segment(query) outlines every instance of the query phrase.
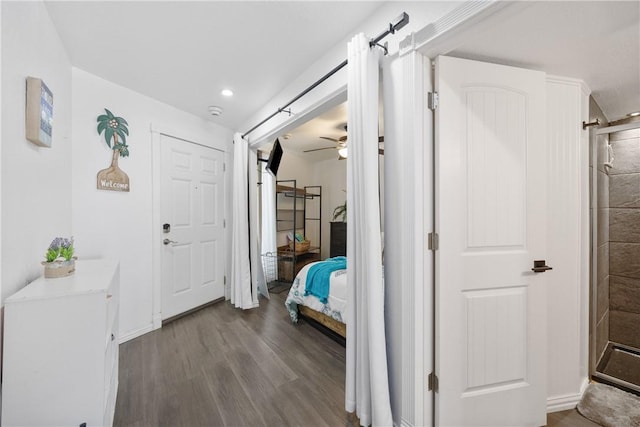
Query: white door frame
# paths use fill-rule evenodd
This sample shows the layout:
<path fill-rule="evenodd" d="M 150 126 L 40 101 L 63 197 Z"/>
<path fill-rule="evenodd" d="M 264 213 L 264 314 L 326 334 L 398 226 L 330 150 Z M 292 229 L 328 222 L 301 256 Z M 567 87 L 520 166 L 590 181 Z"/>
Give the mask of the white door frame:
<path fill-rule="evenodd" d="M 224 153 L 224 163 L 229 165 L 231 156 L 229 152 L 222 147 L 218 147 L 206 142 L 210 142 L 213 136 L 204 134 L 197 134 L 187 131 L 166 128 L 152 123 L 150 127 L 152 147 L 152 330 L 162 328 L 162 242 L 163 236 L 161 232 L 162 227 L 161 214 L 161 173 L 162 169 L 161 152 L 161 135 L 167 136 L 221 151 Z M 229 212 L 230 207 L 229 190 L 230 181 L 227 177 L 228 171 L 225 166 L 224 179 L 224 216 L 225 220 L 230 217 Z M 223 247 L 230 247 L 230 227 L 224 227 Z M 230 258 L 229 254 L 225 250 L 224 277 L 228 277 Z M 227 297 L 227 283 L 224 290 Z"/>

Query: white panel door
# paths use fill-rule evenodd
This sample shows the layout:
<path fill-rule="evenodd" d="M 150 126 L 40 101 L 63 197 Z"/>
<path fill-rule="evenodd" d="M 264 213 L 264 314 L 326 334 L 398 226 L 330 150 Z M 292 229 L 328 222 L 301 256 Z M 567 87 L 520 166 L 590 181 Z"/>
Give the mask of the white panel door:
<path fill-rule="evenodd" d="M 162 320 L 166 319 L 224 296 L 223 209 L 224 205 L 223 164 L 223 153 L 217 150 L 163 135 L 161 139 L 162 167 L 161 204 L 161 220 L 163 224 L 169 224 L 170 229 L 168 233 L 158 230 L 162 235 Z"/>
<path fill-rule="evenodd" d="M 538 426 L 546 424 L 546 292 L 545 276 L 553 273 L 533 273 L 533 261 L 545 259 L 546 236 L 545 125 L 545 74 L 540 72 L 447 57 L 438 57 L 436 61 L 436 90 L 439 94 L 439 105 L 436 111 L 436 221 L 440 244 L 436 256 L 436 369 L 440 388 L 436 396 L 436 421 L 440 426 Z"/>

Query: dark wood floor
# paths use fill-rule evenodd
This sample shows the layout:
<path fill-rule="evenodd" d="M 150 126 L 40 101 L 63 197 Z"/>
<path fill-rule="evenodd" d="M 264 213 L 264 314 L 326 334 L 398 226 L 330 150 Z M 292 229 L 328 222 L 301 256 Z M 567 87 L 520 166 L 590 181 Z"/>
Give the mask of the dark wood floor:
<path fill-rule="evenodd" d="M 261 300 L 260 308 L 247 311 L 233 309 L 229 303 L 219 303 L 172 322 L 157 330 L 120 345 L 120 381 L 114 425 L 139 427 L 170 426 L 353 426 L 355 421 L 344 412 L 345 349 L 307 324 L 292 325 L 283 304 L 286 293 L 272 295 L 272 301 Z M 596 426 L 573 410 L 548 415 L 548 427 L 585 427 Z"/>
<path fill-rule="evenodd" d="M 233 309 L 229 303 L 219 303 L 165 325 L 160 329 L 120 345 L 120 381 L 114 426 L 286 426 L 290 425 L 331 426 L 350 425 L 351 420 L 344 411 L 345 348 L 306 324 L 292 325 L 284 305 L 285 293 L 273 295 L 271 301 L 261 300 L 260 308 L 246 311 Z"/>

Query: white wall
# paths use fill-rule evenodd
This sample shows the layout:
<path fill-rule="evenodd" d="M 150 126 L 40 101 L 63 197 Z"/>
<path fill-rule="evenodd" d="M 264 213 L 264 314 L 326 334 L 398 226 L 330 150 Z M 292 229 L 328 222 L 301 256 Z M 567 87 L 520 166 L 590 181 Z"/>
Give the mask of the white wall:
<path fill-rule="evenodd" d="M 316 185 L 313 181 L 312 175 L 313 165 L 305 156 L 298 155 L 288 150 L 284 150 L 280 165 L 278 170 L 277 181 L 288 180 L 296 180 L 295 184 L 297 188 L 302 188 L 307 185 Z M 286 197 L 282 194 L 277 194 L 277 209 L 293 209 L 294 198 Z M 281 231 L 276 233 L 276 238 L 277 246 L 287 245 L 287 235 L 291 231 Z M 296 201 L 296 211 L 303 212 L 303 200 L 298 198 Z M 285 182 L 279 185 L 289 186 L 293 186 L 294 182 Z M 298 222 L 296 226 L 298 230 L 302 230 L 303 224 Z M 262 157 L 267 157 L 264 153 Z M 299 214 L 301 218 L 303 214 Z"/>
<path fill-rule="evenodd" d="M 330 223 L 333 217 L 333 212 L 336 207 L 343 204 L 346 199 L 347 174 L 346 160 L 339 160 L 337 158 L 314 163 L 313 178 L 315 185 L 322 185 L 322 242 L 321 259 L 329 257 L 330 243 Z"/>
<path fill-rule="evenodd" d="M 344 203 L 346 199 L 346 161 L 334 159 L 319 161 L 312 161 L 308 155 L 299 155 L 285 149 L 278 173 L 278 180 L 295 179 L 298 189 L 307 186 L 322 186 L 322 196 L 321 200 L 322 208 L 321 214 L 322 226 L 321 259 L 329 257 L 330 239 L 330 225 L 335 207 Z M 318 234 L 316 221 L 307 221 L 307 238 L 311 239 L 313 247 L 317 245 Z M 293 209 L 292 198 L 286 198 L 280 195 L 278 199 L 278 208 L 283 209 Z M 309 208 L 308 217 L 315 217 L 318 207 L 317 200 L 307 200 Z M 277 232 L 277 242 L 278 246 L 286 244 L 286 232 Z M 303 210 L 303 201 L 298 199 L 297 209 Z M 292 185 L 292 183 L 283 183 L 283 185 Z M 309 192 L 316 192 L 313 188 Z"/>
<path fill-rule="evenodd" d="M 40 262 L 44 260 L 44 254 L 52 239 L 57 236 L 70 236 L 72 232 L 71 203 L 72 156 L 71 135 L 71 64 L 43 3 L 39 2 L 1 2 L 2 14 L 1 28 L 2 34 L 2 119 L 1 142 L 2 222 L 2 301 L 43 273 Z M 54 95 L 54 118 L 52 148 L 38 147 L 25 139 L 25 80 L 27 76 L 42 78 Z"/>
<path fill-rule="evenodd" d="M 313 162 L 311 162 L 304 156 L 296 154 L 289 150 L 284 150 L 278 171 L 277 180 L 297 180 L 296 185 L 300 188 L 306 185 L 316 185 L 313 181 L 313 175 L 312 170 L 313 166 Z"/>
<path fill-rule="evenodd" d="M 73 186 L 73 229 L 79 259 L 94 257 L 114 257 L 121 260 L 120 334 L 124 341 L 152 329 L 153 313 L 153 291 L 152 241 L 154 234 L 152 227 L 152 183 L 152 140 L 151 125 L 164 132 L 229 152 L 231 148 L 232 131 L 100 78 L 77 68 L 73 68 Z M 96 190 L 96 174 L 110 165 L 111 151 L 96 130 L 96 117 L 104 112 L 104 107 L 128 121 L 130 134 L 128 141 L 130 157 L 120 159 L 119 165 L 130 177 L 130 193 Z M 227 197 L 230 188 L 227 181 Z"/>
<path fill-rule="evenodd" d="M 588 120 L 588 103 L 589 91 L 582 81 L 547 76 L 547 136 L 549 143 L 547 186 L 548 196 L 547 264 L 554 268 L 549 273 L 547 311 L 548 338 L 547 403 L 549 412 L 573 408 L 580 399 L 587 382 L 588 352 L 588 322 L 589 286 L 588 281 L 589 255 L 588 130 L 583 130 L 579 123 Z"/>

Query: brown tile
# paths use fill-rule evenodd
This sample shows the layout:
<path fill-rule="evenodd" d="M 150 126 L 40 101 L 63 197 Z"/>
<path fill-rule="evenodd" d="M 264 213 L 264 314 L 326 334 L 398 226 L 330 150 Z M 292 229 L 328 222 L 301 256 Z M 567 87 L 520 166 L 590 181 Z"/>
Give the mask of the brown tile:
<path fill-rule="evenodd" d="M 614 157 L 613 166 L 609 171 L 609 175 L 619 174 L 640 173 L 640 138 L 636 138 L 632 139 L 627 139 L 619 141 L 615 141 L 611 143 Z"/>
<path fill-rule="evenodd" d="M 602 282 L 609 274 L 610 268 L 609 243 L 605 243 L 598 247 L 597 262 L 597 275 L 598 283 Z"/>
<path fill-rule="evenodd" d="M 602 245 L 610 240 L 610 212 L 609 208 L 602 208 L 597 210 L 597 222 L 598 220 L 597 229 L 597 244 Z"/>
<path fill-rule="evenodd" d="M 631 129 L 629 130 L 616 132 L 611 134 L 610 135 L 609 137 L 611 141 L 619 141 L 627 139 L 631 139 L 640 138 L 640 129 Z"/>
<path fill-rule="evenodd" d="M 617 347 L 613 347 L 610 353 L 609 359 L 603 368 L 602 373 L 625 381 L 632 384 L 640 385 L 640 356 L 632 352 L 629 352 Z"/>
<path fill-rule="evenodd" d="M 610 296 L 610 276 L 606 276 L 604 280 L 603 280 L 598 283 L 597 294 L 597 315 L 596 319 L 600 320 L 604 314 L 609 308 L 610 304 L 609 300 Z"/>
<path fill-rule="evenodd" d="M 613 275 L 635 278 L 640 278 L 640 243 L 629 243 L 611 242 L 609 245 L 609 273 Z"/>
<path fill-rule="evenodd" d="M 610 312 L 606 311 L 603 317 L 596 326 L 596 357 L 597 361 L 599 361 L 608 343 L 609 339 L 609 316 Z"/>
<path fill-rule="evenodd" d="M 609 292 L 610 296 L 610 309 L 615 310 L 640 314 L 640 279 L 622 277 L 614 276 L 610 276 L 610 288 Z"/>
<path fill-rule="evenodd" d="M 640 207 L 640 174 L 635 174 L 613 175 L 610 177 L 609 192 L 609 207 Z"/>
<path fill-rule="evenodd" d="M 597 176 L 597 208 L 608 208 L 610 205 L 610 199 L 609 201 L 610 193 L 610 187 L 609 176 L 602 171 L 598 171 Z"/>
<path fill-rule="evenodd" d="M 547 414 L 547 427 L 599 427 L 599 425 L 584 417 L 574 408 L 574 409 Z"/>
<path fill-rule="evenodd" d="M 614 342 L 634 347 L 640 347 L 640 314 L 614 310 L 616 311 L 610 311 L 610 340 Z"/>
<path fill-rule="evenodd" d="M 611 208 L 609 211 L 609 240 L 615 242 L 640 243 L 640 208 Z M 600 222 L 599 224 L 599 232 L 600 230 Z"/>

